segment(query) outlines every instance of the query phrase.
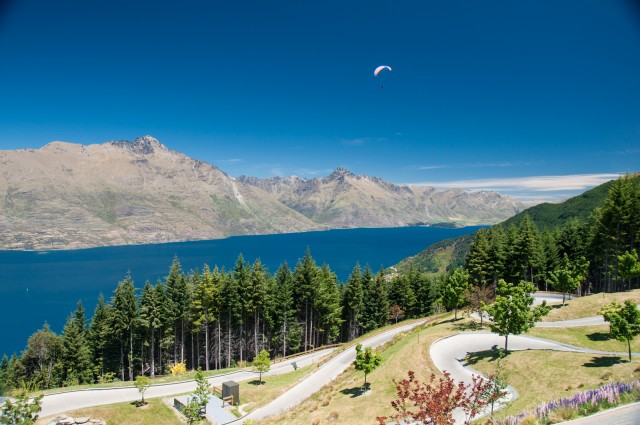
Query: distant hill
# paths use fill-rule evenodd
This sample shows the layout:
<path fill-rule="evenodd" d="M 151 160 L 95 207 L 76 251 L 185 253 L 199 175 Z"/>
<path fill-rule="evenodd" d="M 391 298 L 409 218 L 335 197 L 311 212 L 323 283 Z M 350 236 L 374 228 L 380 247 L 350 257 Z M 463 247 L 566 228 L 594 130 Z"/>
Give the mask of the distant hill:
<path fill-rule="evenodd" d="M 541 229 L 554 229 L 573 219 L 584 220 L 598 207 L 602 205 L 613 182 L 612 180 L 589 190 L 577 196 L 571 198 L 561 203 L 554 204 L 550 203 L 544 203 L 533 206 L 518 214 L 506 220 L 500 224 L 506 227 L 512 223 L 518 226 L 525 214 L 528 214 L 535 224 Z"/>
<path fill-rule="evenodd" d="M 440 241 L 431 245 L 427 248 L 414 256 L 405 258 L 394 267 L 400 272 L 405 271 L 412 267 L 428 273 L 442 273 L 452 269 L 463 265 L 466 256 L 469 250 L 475 234 L 471 234 Z"/>
<path fill-rule="evenodd" d="M 422 224 L 456 226 L 497 223 L 522 210 L 524 206 L 512 198 L 492 192 L 467 192 L 460 189 L 441 191 L 431 187 L 396 185 L 376 177 L 358 176 L 341 167 L 325 178 L 308 180 L 296 177 L 263 179 L 248 177 L 233 178 L 219 168 L 169 149 L 150 135 L 130 141 L 114 141 L 92 145 L 52 142 L 42 148 L 0 152 L 0 249 L 65 249 L 112 245 L 139 244 L 221 238 L 238 235 L 265 234 L 356 227 L 396 227 Z"/>
<path fill-rule="evenodd" d="M 511 197 L 488 191 L 476 192 L 469 192 L 459 189 L 440 190 L 426 186 L 399 185 L 384 181 L 380 178 L 354 174 L 344 168 L 339 168 L 325 178 L 306 179 L 297 177 L 259 179 L 252 177 L 238 177 L 238 182 L 257 187 L 265 191 L 287 206 L 316 222 L 332 227 L 394 227 L 423 224 L 455 227 L 498 223 L 524 209 L 524 205 Z"/>
<path fill-rule="evenodd" d="M 529 208 L 496 225 L 506 227 L 511 224 L 518 225 L 525 215 L 529 215 L 533 222 L 540 228 L 554 229 L 573 219 L 584 220 L 598 207 L 603 205 L 613 181 L 609 181 L 561 203 L 554 204 L 544 203 Z M 463 265 L 473 240 L 474 235 L 466 235 L 460 237 L 441 241 L 430 246 L 414 256 L 406 258 L 395 266 L 399 271 L 413 266 L 430 273 L 447 271 L 459 266 Z"/>

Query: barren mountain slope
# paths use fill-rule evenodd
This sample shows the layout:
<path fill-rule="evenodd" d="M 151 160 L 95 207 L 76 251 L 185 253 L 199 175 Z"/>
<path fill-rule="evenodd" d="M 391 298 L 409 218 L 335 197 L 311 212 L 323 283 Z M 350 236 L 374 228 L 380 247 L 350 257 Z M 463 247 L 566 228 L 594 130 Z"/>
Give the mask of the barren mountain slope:
<path fill-rule="evenodd" d="M 491 192 L 466 192 L 460 189 L 438 190 L 432 187 L 399 185 L 387 182 L 379 178 L 361 175 L 357 176 L 345 169 L 339 168 L 326 178 L 304 179 L 296 177 L 260 179 L 241 176 L 238 181 L 253 185 L 271 193 L 283 203 L 317 222 L 325 223 L 333 227 L 385 227 L 404 226 L 414 224 L 438 224 L 447 223 L 455 225 L 491 224 L 503 221 L 525 208 L 522 204 L 510 197 Z"/>
<path fill-rule="evenodd" d="M 234 235 L 305 231 L 324 228 L 285 206 L 258 188 L 237 182 L 217 168 L 168 149 L 152 137 L 146 136 L 131 142 L 122 141 L 86 146 L 55 141 L 38 150 L 0 151 L 0 248 L 5 249 L 47 249 L 219 238 Z"/>

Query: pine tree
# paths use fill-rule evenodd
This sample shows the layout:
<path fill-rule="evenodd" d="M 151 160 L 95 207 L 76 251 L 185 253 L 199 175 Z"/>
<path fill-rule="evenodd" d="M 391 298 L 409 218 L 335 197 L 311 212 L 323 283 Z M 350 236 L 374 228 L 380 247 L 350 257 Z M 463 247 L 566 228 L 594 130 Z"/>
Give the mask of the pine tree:
<path fill-rule="evenodd" d="M 314 283 L 318 268 L 312 256 L 309 248 L 307 248 L 304 257 L 298 261 L 294 270 L 294 297 L 298 302 L 297 308 L 300 313 L 301 319 L 303 326 L 303 333 L 304 351 L 308 350 L 311 341 L 311 337 L 313 330 L 313 314 L 312 307 L 316 292 L 316 288 Z"/>
<path fill-rule="evenodd" d="M 112 299 L 113 313 L 111 317 L 112 322 L 110 327 L 115 335 L 119 338 L 121 346 L 121 379 L 125 381 L 124 374 L 124 348 L 127 343 L 129 351 L 127 360 L 128 368 L 128 380 L 133 381 L 133 337 L 138 316 L 136 295 L 133 281 L 129 272 L 123 281 L 120 281 Z"/>
<path fill-rule="evenodd" d="M 364 292 L 362 274 L 359 264 L 356 264 L 346 283 L 343 294 L 343 311 L 346 328 L 346 337 L 347 341 L 353 340 L 361 334 L 364 309 Z"/>
<path fill-rule="evenodd" d="M 316 316 L 317 329 L 316 336 L 312 341 L 315 347 L 324 344 L 332 344 L 338 339 L 342 322 L 341 315 L 342 315 L 341 296 L 339 285 L 335 273 L 331 271 L 328 265 L 324 264 L 319 270 L 316 277 L 317 287 L 317 293 L 312 306 Z"/>
<path fill-rule="evenodd" d="M 98 381 L 102 381 L 105 373 L 105 355 L 106 339 L 105 337 L 108 333 L 108 328 L 110 320 L 108 316 L 108 308 L 105 303 L 103 294 L 100 292 L 98 299 L 90 325 L 87 334 L 87 343 L 92 351 L 92 363 L 94 366 L 93 372 Z"/>
<path fill-rule="evenodd" d="M 504 234 L 503 253 L 503 257 L 504 259 L 502 273 L 498 275 L 508 282 L 516 282 L 522 280 L 523 270 L 521 259 L 518 251 L 519 237 L 518 231 L 515 225 L 511 223 Z"/>
<path fill-rule="evenodd" d="M 264 330 L 265 320 L 265 310 L 270 302 L 269 297 L 271 295 L 268 290 L 268 272 L 263 267 L 259 259 L 257 259 L 252 266 L 250 276 L 250 291 L 249 296 L 251 299 L 251 308 L 253 315 L 253 334 L 254 356 L 257 356 L 261 349 L 265 347 L 265 340 L 266 338 Z"/>
<path fill-rule="evenodd" d="M 539 266 L 536 262 L 539 242 L 538 243 L 539 238 L 537 228 L 527 213 L 525 214 L 520 224 L 518 231 L 518 238 L 516 244 L 516 252 L 517 263 L 522 272 L 520 279 L 534 283 L 535 269 Z"/>
<path fill-rule="evenodd" d="M 154 288 L 155 295 L 160 311 L 160 325 L 158 331 L 158 347 L 159 373 L 164 375 L 166 366 L 169 363 L 171 347 L 175 348 L 175 336 L 174 327 L 175 321 L 173 315 L 173 305 L 172 301 L 169 297 L 167 288 L 165 282 L 158 279 Z M 175 356 L 172 359 L 175 365 Z"/>
<path fill-rule="evenodd" d="M 404 313 L 405 317 L 410 316 L 410 312 L 414 310 L 417 300 L 409 278 L 405 274 L 401 274 L 393 278 L 389 287 L 389 301 L 392 306 L 397 305 Z"/>
<path fill-rule="evenodd" d="M 187 280 L 184 274 L 179 259 L 175 257 L 170 268 L 169 274 L 166 280 L 166 292 L 168 300 L 168 312 L 172 320 L 172 326 L 174 334 L 174 365 L 177 361 L 178 357 L 178 340 L 179 342 L 179 358 L 181 363 L 184 363 L 185 353 L 185 329 L 190 307 Z"/>
<path fill-rule="evenodd" d="M 540 236 L 540 244 L 539 244 L 536 256 L 536 262 L 538 265 L 538 272 L 536 277 L 539 283 L 544 283 L 544 291 L 548 290 L 548 281 L 549 273 L 557 268 L 559 263 L 558 250 L 558 246 L 554 234 L 545 229 Z"/>
<path fill-rule="evenodd" d="M 273 311 L 274 315 L 273 321 L 276 332 L 275 340 L 278 346 L 282 347 L 282 355 L 283 357 L 292 352 L 296 352 L 301 345 L 302 329 L 296 318 L 297 312 L 293 292 L 293 275 L 286 262 L 279 267 L 276 273 L 274 287 L 274 307 Z"/>
<path fill-rule="evenodd" d="M 418 317 L 431 314 L 433 305 L 438 296 L 438 291 L 434 282 L 426 273 L 420 272 L 416 267 L 410 267 L 407 276 L 411 284 L 412 289 L 415 294 L 416 301 L 410 315 L 414 317 Z"/>
<path fill-rule="evenodd" d="M 233 279 L 237 288 L 239 296 L 239 305 L 240 309 L 237 313 L 239 327 L 239 359 L 241 363 L 247 358 L 245 354 L 247 347 L 246 329 L 248 320 L 248 316 L 253 310 L 253 299 L 251 296 L 251 266 L 244 261 L 244 257 L 240 254 L 235 264 L 233 275 Z"/>
<path fill-rule="evenodd" d="M 490 250 L 489 241 L 487 235 L 490 231 L 487 229 L 480 229 L 475 234 L 475 236 L 466 259 L 465 269 L 469 272 L 470 278 L 470 284 L 477 286 L 485 286 L 491 282 L 492 278 L 490 268 Z"/>
<path fill-rule="evenodd" d="M 147 280 L 141 294 L 140 305 L 140 320 L 141 326 L 145 329 L 148 336 L 149 350 L 149 356 L 150 376 L 154 378 L 156 369 L 155 362 L 156 332 L 161 329 L 162 323 L 161 317 L 162 312 L 157 290 Z"/>
<path fill-rule="evenodd" d="M 7 388 L 6 378 L 8 366 L 9 366 L 9 360 L 6 354 L 4 354 L 2 359 L 0 362 L 0 396 L 6 394 Z"/>
<path fill-rule="evenodd" d="M 242 318 L 242 311 L 243 309 L 241 295 L 237 281 L 232 274 L 225 275 L 223 288 L 224 298 L 224 313 L 226 317 L 226 344 L 227 352 L 226 357 L 227 363 L 227 367 L 230 367 L 233 355 L 233 348 L 238 346 L 232 343 L 234 336 L 234 330 L 239 324 Z"/>
<path fill-rule="evenodd" d="M 64 380 L 67 385 L 71 385 L 92 383 L 93 377 L 91 366 L 91 351 L 88 344 L 85 315 L 81 301 L 78 301 L 76 310 L 69 317 L 62 332 Z"/>
<path fill-rule="evenodd" d="M 365 295 L 364 300 L 365 314 L 364 331 L 368 332 L 383 326 L 387 323 L 390 308 L 388 295 L 387 282 L 384 275 L 384 270 L 382 269 L 370 280 L 365 278 L 365 282 L 368 282 L 365 288 Z M 365 269 L 365 275 L 367 274 Z"/>

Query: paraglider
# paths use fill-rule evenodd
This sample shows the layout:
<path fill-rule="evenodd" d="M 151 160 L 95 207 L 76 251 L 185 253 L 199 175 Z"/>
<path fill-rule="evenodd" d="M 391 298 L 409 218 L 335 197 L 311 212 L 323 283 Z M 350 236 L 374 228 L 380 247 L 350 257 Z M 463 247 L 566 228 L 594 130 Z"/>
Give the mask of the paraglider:
<path fill-rule="evenodd" d="M 389 66 L 383 65 L 379 66 L 374 70 L 374 76 L 378 78 L 378 74 L 385 69 L 387 69 L 390 71 L 393 69 Z M 384 89 L 384 84 L 381 84 L 381 88 Z"/>
<path fill-rule="evenodd" d="M 374 76 L 376 76 L 377 77 L 380 72 L 384 69 L 389 69 L 387 70 L 392 71 L 392 69 L 390 66 L 382 65 L 383 66 L 378 66 L 374 71 Z"/>

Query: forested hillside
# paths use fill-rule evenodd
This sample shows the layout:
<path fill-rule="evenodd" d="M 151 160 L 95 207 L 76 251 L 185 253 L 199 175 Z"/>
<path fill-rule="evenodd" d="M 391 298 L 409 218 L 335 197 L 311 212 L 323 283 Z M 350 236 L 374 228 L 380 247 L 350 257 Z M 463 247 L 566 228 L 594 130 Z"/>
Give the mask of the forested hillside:
<path fill-rule="evenodd" d="M 0 363 L 0 394 L 9 392 L 27 382 L 42 389 L 86 383 L 132 380 L 138 375 L 166 374 L 171 365 L 184 362 L 189 369 L 200 367 L 207 370 L 247 364 L 263 349 L 268 350 L 272 357 L 288 355 L 323 345 L 350 340 L 400 318 L 429 315 L 436 306 L 440 282 L 414 270 L 391 278 L 382 271 L 375 274 L 367 267 L 355 266 L 346 283 L 340 283 L 328 265 L 318 266 L 308 250 L 292 271 L 285 262 L 271 275 L 257 259 L 252 265 L 239 256 L 232 271 L 204 265 L 201 271 L 184 272 L 178 259 L 173 261 L 166 279 L 153 284 L 147 281 L 141 288 L 127 274 L 118 285 L 109 301 L 100 295 L 92 319 L 87 322 L 84 307 L 79 302 L 59 336 L 46 325 L 30 337 L 23 352 L 9 357 L 5 355 Z"/>
<path fill-rule="evenodd" d="M 603 205 L 610 189 L 615 181 L 610 181 L 558 204 L 544 203 L 531 207 L 520 213 L 495 226 L 501 226 L 504 230 L 512 224 L 519 226 L 526 215 L 530 218 L 537 228 L 551 230 L 559 228 L 571 220 L 586 221 L 595 209 Z M 405 259 L 395 267 L 399 269 L 406 269 L 410 265 L 426 272 L 436 272 L 442 269 L 449 270 L 464 264 L 470 248 L 473 237 L 468 235 L 439 242 L 412 257 Z M 442 252 L 451 252 L 452 255 L 443 257 Z"/>
<path fill-rule="evenodd" d="M 602 206 L 614 181 L 609 181 L 561 203 L 554 204 L 550 203 L 544 203 L 536 205 L 504 221 L 501 225 L 507 227 L 512 223 L 518 226 L 525 215 L 528 215 L 538 228 L 551 230 L 562 226 L 568 221 L 574 219 L 581 220 L 586 220 L 593 211 L 598 207 Z"/>
<path fill-rule="evenodd" d="M 480 286 L 495 284 L 500 278 L 514 284 L 522 280 L 535 283 L 542 289 L 552 288 L 563 292 L 567 289 L 579 288 L 584 292 L 609 292 L 625 290 L 637 285 L 640 272 L 637 253 L 640 249 L 640 176 L 626 176 L 611 183 L 605 200 L 585 219 L 572 218 L 551 229 L 541 228 L 526 212 L 517 225 L 513 222 L 480 230 L 476 233 L 465 263 L 471 283 Z"/>

